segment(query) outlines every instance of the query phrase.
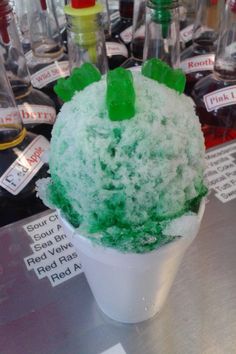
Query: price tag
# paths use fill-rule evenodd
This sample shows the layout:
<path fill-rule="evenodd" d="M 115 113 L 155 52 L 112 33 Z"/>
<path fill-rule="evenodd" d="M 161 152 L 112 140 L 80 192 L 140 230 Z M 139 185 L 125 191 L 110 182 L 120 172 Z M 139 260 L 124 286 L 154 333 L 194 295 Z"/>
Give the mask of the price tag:
<path fill-rule="evenodd" d="M 31 79 L 32 85 L 36 88 L 40 89 L 44 87 L 50 83 L 59 79 L 59 78 L 69 76 L 70 73 L 69 68 L 69 62 L 67 61 L 57 62 L 56 60 L 56 62 L 46 67 L 31 75 Z"/>
<path fill-rule="evenodd" d="M 45 124 L 49 124 L 53 125 L 56 119 L 56 112 L 54 108 L 49 106 L 41 105 L 30 104 L 25 102 L 21 105 L 17 105 L 19 110 L 24 124 L 40 124 L 44 123 Z"/>
<path fill-rule="evenodd" d="M 43 166 L 44 162 L 41 160 L 41 156 L 47 151 L 49 147 L 49 143 L 47 139 L 42 136 L 37 136 L 27 147 L 12 164 L 5 172 L 0 178 L 0 186 L 12 194 L 15 195 L 19 194 L 22 189 L 26 186 L 39 170 Z"/>

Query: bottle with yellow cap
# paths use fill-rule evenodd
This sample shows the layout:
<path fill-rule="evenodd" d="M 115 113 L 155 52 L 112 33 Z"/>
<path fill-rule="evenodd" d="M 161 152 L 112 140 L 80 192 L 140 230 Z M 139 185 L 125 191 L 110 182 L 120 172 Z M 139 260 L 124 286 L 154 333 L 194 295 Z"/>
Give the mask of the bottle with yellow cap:
<path fill-rule="evenodd" d="M 106 53 L 104 31 L 102 25 L 102 5 L 94 0 L 72 0 L 70 4 L 65 6 L 65 12 L 67 20 L 68 40 L 68 50 L 70 67 L 71 71 L 75 67 L 80 67 L 84 62 L 89 62 L 95 65 L 100 71 L 103 74 L 107 72 L 108 68 Z"/>
<path fill-rule="evenodd" d="M 49 146 L 48 140 L 42 136 L 27 132 L 22 123 L 20 113 L 16 105 L 11 87 L 7 77 L 1 54 L 0 57 L 0 70 L 1 74 L 0 87 L 0 227 L 36 213 L 45 210 L 45 206 L 36 198 L 35 181 L 41 177 L 47 177 L 48 166 L 41 159 L 42 155 L 46 152 Z"/>

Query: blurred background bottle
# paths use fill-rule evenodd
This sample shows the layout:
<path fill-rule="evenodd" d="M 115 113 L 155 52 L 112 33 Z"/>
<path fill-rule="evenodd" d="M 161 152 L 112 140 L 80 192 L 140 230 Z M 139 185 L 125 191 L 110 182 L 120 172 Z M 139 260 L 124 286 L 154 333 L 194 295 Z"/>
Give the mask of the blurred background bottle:
<path fill-rule="evenodd" d="M 192 44 L 193 30 L 196 13 L 197 13 L 196 8 L 196 0 L 181 0 L 180 3 L 180 33 L 180 42 L 181 50 L 186 49 L 184 48 L 188 47 Z"/>
<path fill-rule="evenodd" d="M 145 30 L 146 8 L 146 0 L 134 0 L 133 20 L 132 31 L 131 53 L 131 54 L 130 58 L 125 61 L 122 66 L 126 68 L 137 67 L 137 69 L 142 65 L 143 59 L 143 53 L 145 37 Z"/>
<path fill-rule="evenodd" d="M 0 48 L 2 55 L 3 63 L 15 97 L 16 102 L 26 128 L 31 131 L 37 133 L 42 134 L 50 140 L 52 127 L 56 118 L 55 106 L 52 100 L 46 95 L 38 90 L 32 88 L 31 81 L 19 37 L 12 9 L 7 0 L 2 0 L 0 3 Z"/>
<path fill-rule="evenodd" d="M 236 139 L 236 0 L 227 0 L 225 10 L 223 14 L 215 60 L 213 73 L 199 80 L 194 87 L 192 92 L 192 96 L 196 104 L 196 110 L 200 120 L 204 134 L 207 148 L 223 143 L 232 139 Z"/>
<path fill-rule="evenodd" d="M 31 76 L 32 85 L 48 95 L 54 100 L 57 112 L 60 110 L 61 104 L 53 90 L 53 88 L 58 79 L 69 75 L 69 67 L 68 58 L 65 53 L 58 22 L 55 17 L 55 11 L 53 11 L 53 0 L 36 0 L 27 2 L 30 38 L 33 55 L 28 61 L 28 66 Z"/>
<path fill-rule="evenodd" d="M 179 6 L 178 1 L 174 0 L 148 0 L 146 7 L 146 27 L 144 48 L 143 55 L 143 59 L 144 61 L 150 58 L 158 58 L 164 61 L 174 68 L 178 68 L 180 63 L 180 52 L 179 29 Z"/>
<path fill-rule="evenodd" d="M 119 16 L 113 23 L 112 21 L 111 33 L 112 37 L 117 39 L 124 43 L 129 51 L 132 38 L 132 34 L 133 14 L 134 0 L 119 0 Z"/>
<path fill-rule="evenodd" d="M 191 92 L 196 82 L 203 77 L 211 73 L 213 70 L 216 46 L 217 42 L 221 16 L 224 8 L 224 0 L 198 0 L 197 5 L 197 10 L 193 33 L 193 44 L 181 53 L 181 67 L 185 73 L 187 81 L 186 83 L 185 92 L 187 95 L 191 95 Z"/>
<path fill-rule="evenodd" d="M 108 67 L 105 44 L 105 36 L 102 24 L 102 16 L 103 8 L 101 4 L 95 2 L 95 0 L 87 0 L 83 1 L 77 0 L 72 0 L 70 5 L 65 5 L 65 11 L 67 20 L 68 38 L 68 50 L 70 66 L 70 71 L 75 67 L 80 67 L 84 62 L 89 62 L 95 65 L 100 71 L 102 74 L 107 73 Z"/>
<path fill-rule="evenodd" d="M 40 178 L 47 177 L 48 166 L 41 161 L 41 157 L 49 146 L 49 142 L 45 137 L 27 132 L 22 123 L 20 114 L 15 102 L 13 93 L 8 80 L 2 60 L 2 57 L 0 53 L 0 70 L 1 74 L 0 87 L 0 179 L 0 199 L 1 211 L 0 226 L 13 222 L 32 215 L 46 209 L 40 199 L 36 198 L 35 185 L 35 181 Z"/>
<path fill-rule="evenodd" d="M 107 17 L 107 21 L 102 21 L 105 22 L 104 33 L 105 31 L 105 36 L 106 42 L 105 40 L 107 58 L 108 62 L 108 66 L 110 70 L 114 69 L 117 67 L 121 66 L 127 59 L 129 55 L 128 49 L 127 48 L 125 44 L 116 36 L 112 36 L 111 31 L 111 25 L 120 17 L 119 15 L 119 11 L 117 11 L 113 12 L 114 16 L 113 17 L 109 8 L 109 4 L 107 0 L 106 1 L 105 5 L 105 9 L 107 9 L 107 16 L 104 16 L 105 20 Z M 107 29 L 108 26 L 108 31 Z"/>

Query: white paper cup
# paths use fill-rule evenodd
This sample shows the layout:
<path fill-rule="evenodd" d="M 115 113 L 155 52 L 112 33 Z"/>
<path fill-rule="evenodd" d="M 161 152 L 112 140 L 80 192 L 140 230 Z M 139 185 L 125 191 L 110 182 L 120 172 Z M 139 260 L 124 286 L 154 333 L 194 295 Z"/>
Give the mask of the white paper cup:
<path fill-rule="evenodd" d="M 134 323 L 146 320 L 150 318 L 160 311 L 167 296 L 185 252 L 194 239 L 198 232 L 204 211 L 205 203 L 203 200 L 200 207 L 199 212 L 197 217 L 192 217 L 192 221 L 191 225 L 186 226 L 184 222 L 184 217 L 176 219 L 171 229 L 175 231 L 177 235 L 182 235 L 182 237 L 153 251 L 143 254 L 127 253 L 123 253 L 111 248 L 99 246 L 91 242 L 89 239 L 78 234 L 76 230 L 59 214 L 66 233 L 78 251 L 84 272 L 93 294 L 99 306 L 106 315 L 115 320 L 126 323 Z"/>

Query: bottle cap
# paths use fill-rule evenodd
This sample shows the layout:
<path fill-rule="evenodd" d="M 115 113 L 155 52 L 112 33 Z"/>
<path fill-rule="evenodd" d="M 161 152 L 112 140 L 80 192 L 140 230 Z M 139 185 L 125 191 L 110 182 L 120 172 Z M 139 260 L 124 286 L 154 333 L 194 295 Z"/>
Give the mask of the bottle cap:
<path fill-rule="evenodd" d="M 75 9 L 85 8 L 89 8 L 90 7 L 95 6 L 95 0 L 71 0 L 71 7 Z"/>

